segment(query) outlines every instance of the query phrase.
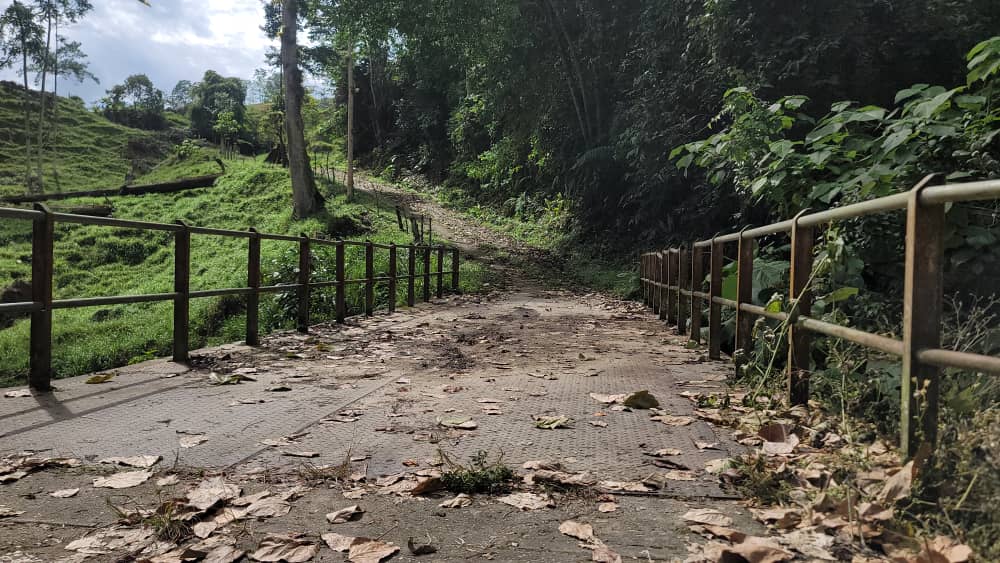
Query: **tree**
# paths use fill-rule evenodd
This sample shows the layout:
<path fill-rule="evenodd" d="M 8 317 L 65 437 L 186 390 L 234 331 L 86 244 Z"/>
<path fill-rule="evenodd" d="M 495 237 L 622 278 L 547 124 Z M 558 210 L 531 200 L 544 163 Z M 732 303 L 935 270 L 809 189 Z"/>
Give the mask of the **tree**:
<path fill-rule="evenodd" d="M 285 91 L 285 128 L 290 172 L 292 181 L 293 203 L 293 215 L 298 218 L 308 217 L 324 209 L 324 199 L 317 190 L 305 142 L 304 123 L 302 117 L 302 105 L 304 94 L 301 71 L 299 67 L 297 38 L 298 16 L 298 0 L 282 0 L 281 56 Z"/>
<path fill-rule="evenodd" d="M 174 87 L 166 100 L 167 107 L 172 111 L 180 113 L 185 113 L 193 101 L 193 84 L 187 80 L 180 80 Z"/>
<path fill-rule="evenodd" d="M 19 1 L 15 0 L 0 17 L 0 29 L 5 30 L 1 35 L 7 38 L 3 46 L 4 56 L 0 56 L 0 60 L 7 61 L 9 65 L 19 58 L 21 62 L 20 74 L 23 80 L 23 130 L 25 149 L 25 182 L 31 191 L 38 191 L 40 187 L 38 183 L 33 181 L 31 169 L 32 157 L 30 131 L 30 101 L 31 95 L 28 85 L 28 74 L 30 66 L 39 62 L 44 56 L 43 28 L 35 20 L 35 15 L 31 8 Z"/>
<path fill-rule="evenodd" d="M 240 79 L 231 77 L 224 77 L 212 70 L 207 70 L 203 76 L 202 81 L 192 86 L 191 91 L 191 97 L 190 116 L 193 130 L 200 136 L 207 139 L 215 138 L 214 125 L 219 115 L 227 111 L 231 111 L 236 122 L 242 125 L 245 119 L 245 107 L 244 102 L 246 95 L 245 85 Z"/>
<path fill-rule="evenodd" d="M 144 74 L 130 75 L 123 84 L 116 85 L 107 91 L 107 96 L 101 100 L 103 113 L 108 119 L 127 126 L 145 129 L 157 130 L 165 128 L 167 123 L 164 114 L 163 92 L 155 88 L 150 79 Z"/>

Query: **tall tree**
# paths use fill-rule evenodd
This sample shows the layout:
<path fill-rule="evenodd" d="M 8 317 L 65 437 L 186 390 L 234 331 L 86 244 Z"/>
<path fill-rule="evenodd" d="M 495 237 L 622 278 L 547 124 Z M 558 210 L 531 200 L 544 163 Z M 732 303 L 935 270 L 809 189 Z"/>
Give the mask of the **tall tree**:
<path fill-rule="evenodd" d="M 5 54 L 0 60 L 13 61 L 20 58 L 21 66 L 20 71 L 23 81 L 23 129 L 25 149 L 25 182 L 30 190 L 37 190 L 38 186 L 32 179 L 31 165 L 32 157 L 30 126 L 30 99 L 31 95 L 28 85 L 29 68 L 40 61 L 44 56 L 43 28 L 35 20 L 35 15 L 32 9 L 18 0 L 15 0 L 0 17 L 0 29 L 6 30 L 2 35 L 6 38 L 3 47 Z"/>
<path fill-rule="evenodd" d="M 282 0 L 281 56 L 285 90 L 285 124 L 287 147 L 293 194 L 293 215 L 298 218 L 308 217 L 324 209 L 324 200 L 317 189 L 305 142 L 304 123 L 302 116 L 302 104 L 304 96 L 301 71 L 299 65 L 297 37 L 298 17 L 298 0 Z"/>

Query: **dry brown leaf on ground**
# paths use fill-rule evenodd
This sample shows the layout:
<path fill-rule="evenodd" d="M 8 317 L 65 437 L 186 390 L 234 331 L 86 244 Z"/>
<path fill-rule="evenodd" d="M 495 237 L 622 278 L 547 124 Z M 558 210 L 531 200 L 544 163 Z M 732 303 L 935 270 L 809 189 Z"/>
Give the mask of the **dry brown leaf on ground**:
<path fill-rule="evenodd" d="M 663 448 L 647 454 L 654 457 L 663 457 L 683 455 L 683 451 L 679 449 L 675 448 Z"/>
<path fill-rule="evenodd" d="M 113 457 L 100 460 L 99 463 L 141 468 L 150 468 L 159 462 L 162 458 L 161 456 L 143 455 L 138 456 L 124 457 Z"/>
<path fill-rule="evenodd" d="M 535 460 L 533 461 L 528 461 L 522 464 L 522 468 L 529 470 L 536 470 L 559 471 L 563 468 L 561 463 L 557 461 L 541 460 Z"/>
<path fill-rule="evenodd" d="M 542 495 L 534 493 L 523 492 L 519 493 L 515 493 L 496 499 L 500 502 L 518 508 L 523 511 L 537 510 L 555 506 L 554 503 L 548 495 Z"/>
<path fill-rule="evenodd" d="M 106 554 L 116 550 L 124 548 L 130 551 L 138 551 L 145 547 L 153 538 L 155 532 L 151 529 L 141 528 L 137 529 L 131 528 L 113 528 L 98 531 L 92 534 L 73 541 L 66 545 L 64 549 L 84 554 L 99 555 Z"/>
<path fill-rule="evenodd" d="M 101 384 L 106 383 L 112 381 L 114 377 L 114 373 L 109 373 L 105 374 L 97 374 L 92 376 L 85 380 L 85 384 Z"/>
<path fill-rule="evenodd" d="M 197 538 L 204 539 L 208 537 L 218 528 L 218 524 L 210 521 L 208 522 L 200 522 L 192 526 L 192 531 Z"/>
<path fill-rule="evenodd" d="M 240 518 L 267 518 L 284 516 L 290 512 L 291 506 L 286 500 L 276 497 L 262 498 L 253 502 L 245 508 Z"/>
<path fill-rule="evenodd" d="M 560 525 L 558 529 L 560 533 L 587 542 L 593 542 L 596 538 L 594 535 L 593 527 L 589 524 L 572 521 L 563 521 Z"/>
<path fill-rule="evenodd" d="M 696 447 L 700 450 L 716 450 L 720 449 L 720 444 L 717 442 L 713 442 L 695 441 L 694 443 Z"/>
<path fill-rule="evenodd" d="M 618 504 L 614 502 L 603 502 L 598 504 L 597 510 L 602 513 L 608 513 L 617 511 L 618 508 Z"/>
<path fill-rule="evenodd" d="M 696 476 L 693 472 L 680 470 L 670 470 L 663 475 L 666 479 L 678 481 L 692 481 L 696 480 Z"/>
<path fill-rule="evenodd" d="M 204 435 L 191 435 L 187 436 L 182 436 L 179 440 L 179 444 L 181 448 L 192 448 L 197 446 L 207 441 L 209 439 Z"/>
<path fill-rule="evenodd" d="M 33 395 L 29 389 L 21 389 L 19 390 L 15 390 L 4 393 L 4 398 L 21 398 L 30 397 Z"/>
<path fill-rule="evenodd" d="M 787 455 L 792 454 L 799 443 L 799 438 L 794 434 L 789 434 L 781 442 L 767 440 L 761 445 L 761 449 L 764 454 L 771 455 Z"/>
<path fill-rule="evenodd" d="M 972 549 L 965 545 L 959 543 L 955 540 L 944 536 L 937 536 L 932 540 L 924 542 L 923 548 L 916 558 L 916 563 L 963 563 L 970 560 L 973 555 Z"/>
<path fill-rule="evenodd" d="M 352 544 L 349 549 L 348 556 L 348 561 L 355 563 L 378 563 L 394 555 L 399 551 L 399 547 L 387 542 L 382 542 L 374 539 L 358 537 Z"/>
<path fill-rule="evenodd" d="M 24 511 L 18 511 L 4 505 L 0 505 L 0 519 L 5 518 L 9 518 L 18 516 L 24 513 Z"/>
<path fill-rule="evenodd" d="M 461 508 L 469 506 L 473 503 L 472 498 L 468 494 L 462 493 L 452 499 L 441 502 L 438 506 L 442 508 Z"/>
<path fill-rule="evenodd" d="M 740 556 L 749 563 L 779 563 L 785 561 L 791 560 L 795 555 L 783 549 L 780 545 L 769 539 L 749 536 L 743 541 L 723 550 L 726 553 L 731 553 Z"/>
<path fill-rule="evenodd" d="M 352 505 L 340 510 L 326 514 L 326 518 L 328 522 L 333 524 L 344 523 L 353 520 L 357 520 L 363 515 L 364 511 L 359 505 Z"/>
<path fill-rule="evenodd" d="M 621 402 L 624 406 L 636 409 L 651 409 L 659 407 L 659 403 L 657 399 L 646 390 L 642 390 L 633 393 Z"/>
<path fill-rule="evenodd" d="M 231 545 L 222 545 L 215 548 L 208 552 L 201 563 L 234 563 L 239 560 L 244 556 L 245 552 Z"/>
<path fill-rule="evenodd" d="M 788 529 L 793 528 L 799 524 L 802 520 L 803 516 L 800 510 L 793 508 L 778 507 L 761 510 L 752 510 L 755 517 L 766 524 L 770 524 L 780 529 Z"/>
<path fill-rule="evenodd" d="M 349 551 L 351 545 L 355 541 L 356 537 L 343 535 L 341 534 L 331 532 L 322 534 L 321 538 L 327 545 L 332 550 L 340 552 L 345 552 Z"/>
<path fill-rule="evenodd" d="M 438 419 L 438 424 L 443 427 L 465 430 L 473 430 L 479 427 L 478 426 L 477 422 L 467 417 L 451 417 L 453 418 Z"/>
<path fill-rule="evenodd" d="M 622 563 L 622 557 L 605 545 L 601 544 L 600 545 L 588 546 L 588 549 L 592 549 L 592 555 L 591 560 L 595 562 L 604 563 Z"/>
<path fill-rule="evenodd" d="M 608 423 L 603 421 L 588 421 L 589 424 L 593 426 L 601 428 L 605 428 L 608 427 Z"/>
<path fill-rule="evenodd" d="M 533 417 L 536 428 L 545 429 L 569 428 L 573 421 L 572 418 L 565 416 L 545 416 L 537 415 Z"/>
<path fill-rule="evenodd" d="M 307 451 L 294 451 L 282 450 L 281 455 L 290 457 L 311 458 L 315 458 L 320 456 L 319 452 Z"/>
<path fill-rule="evenodd" d="M 603 404 L 611 404 L 620 403 L 624 401 L 628 396 L 628 394 L 619 394 L 609 395 L 594 393 L 590 393 L 589 396 L 596 401 Z"/>
<path fill-rule="evenodd" d="M 119 489 L 135 487 L 147 481 L 152 475 L 152 471 L 134 471 L 130 472 L 123 472 L 114 474 L 110 476 L 95 478 L 92 485 L 97 488 L 106 488 Z"/>
<path fill-rule="evenodd" d="M 263 539 L 255 552 L 250 555 L 251 560 L 270 563 L 284 562 L 289 563 L 301 563 L 311 560 L 318 551 L 318 545 L 306 539 L 301 539 L 293 535 L 271 535 Z"/>
<path fill-rule="evenodd" d="M 682 517 L 683 520 L 699 524 L 704 524 L 716 526 L 728 527 L 732 525 L 732 519 L 721 512 L 713 509 L 693 509 L 685 513 Z"/>
<path fill-rule="evenodd" d="M 914 462 L 910 461 L 897 472 L 886 480 L 882 489 L 876 497 L 879 502 L 890 504 L 906 498 L 910 495 L 912 484 L 916 471 Z"/>
<path fill-rule="evenodd" d="M 658 415 L 650 418 L 650 420 L 661 422 L 669 426 L 684 426 L 692 424 L 694 422 L 694 418 L 687 416 L 663 415 Z"/>
<path fill-rule="evenodd" d="M 416 556 L 427 555 L 435 553 L 438 551 L 436 547 L 429 543 L 425 544 L 418 544 L 414 542 L 412 537 L 409 537 L 407 541 L 407 547 L 411 554 Z"/>
<path fill-rule="evenodd" d="M 50 496 L 57 498 L 69 498 L 74 496 L 81 490 L 78 488 L 73 488 L 71 489 L 66 489 L 54 491 L 49 493 L 49 497 Z"/>
<path fill-rule="evenodd" d="M 156 485 L 159 487 L 163 487 L 177 485 L 179 482 L 179 477 L 175 474 L 171 474 L 157 480 Z"/>
<path fill-rule="evenodd" d="M 221 476 L 206 479 L 199 483 L 198 487 L 189 492 L 187 496 L 189 505 L 200 510 L 207 510 L 222 501 L 234 499 L 240 496 L 241 488 L 232 484 L 227 484 Z"/>

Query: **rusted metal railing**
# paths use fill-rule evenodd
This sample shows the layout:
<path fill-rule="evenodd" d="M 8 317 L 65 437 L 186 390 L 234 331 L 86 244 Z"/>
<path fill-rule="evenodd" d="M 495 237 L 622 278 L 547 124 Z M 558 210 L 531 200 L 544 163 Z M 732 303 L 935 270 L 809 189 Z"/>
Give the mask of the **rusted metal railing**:
<path fill-rule="evenodd" d="M 1000 357 L 995 357 L 941 349 L 941 330 L 945 228 L 945 207 L 949 203 L 1000 199 L 1000 180 L 931 186 L 933 176 L 928 176 L 910 191 L 815 213 L 801 213 L 792 219 L 695 242 L 689 248 L 672 248 L 640 255 L 640 280 L 644 299 L 661 317 L 700 344 L 703 306 L 708 303 L 709 358 L 720 359 L 722 334 L 721 307 L 736 308 L 736 329 L 734 349 L 750 350 L 754 317 L 764 317 L 788 323 L 787 393 L 791 405 L 806 405 L 809 397 L 810 333 L 846 340 L 902 359 L 901 448 L 905 456 L 912 457 L 923 446 L 934 447 L 937 434 L 940 368 L 948 367 L 1000 374 Z M 834 221 L 904 209 L 907 213 L 902 341 L 809 317 L 812 300 L 809 283 L 812 273 L 813 248 L 816 229 Z M 770 311 L 752 303 L 752 280 L 755 239 L 786 233 L 791 237 L 789 312 Z M 722 272 L 727 245 L 737 245 L 737 300 L 722 298 Z M 706 254 L 710 261 L 707 292 L 703 270 Z M 690 332 L 685 331 L 688 311 L 691 315 Z"/>
<path fill-rule="evenodd" d="M 404 279 L 407 284 L 407 305 L 415 305 L 415 281 L 422 276 L 424 301 L 431 301 L 431 279 L 436 276 L 438 297 L 443 296 L 445 275 L 451 274 L 451 290 L 459 290 L 459 250 L 453 247 L 416 244 L 402 246 L 344 240 L 331 240 L 301 236 L 261 233 L 254 229 L 240 231 L 191 226 L 179 221 L 172 224 L 158 223 L 60 213 L 55 213 L 43 204 L 36 204 L 34 209 L 0 208 L 0 219 L 32 221 L 32 301 L 0 303 L 0 313 L 30 313 L 29 386 L 42 392 L 51 389 L 52 367 L 52 310 L 109 305 L 173 301 L 173 361 L 187 362 L 189 358 L 189 303 L 191 299 L 224 296 L 244 296 L 247 300 L 246 341 L 248 345 L 259 345 L 259 300 L 262 293 L 297 292 L 297 330 L 307 332 L 311 321 L 310 294 L 312 289 L 335 287 L 336 322 L 343 323 L 346 316 L 346 288 L 351 285 L 363 285 L 364 315 L 373 316 L 375 307 L 374 291 L 377 284 L 387 282 L 390 296 L 389 312 L 395 311 L 397 282 Z M 53 260 L 56 223 L 82 224 L 151 231 L 166 231 L 174 234 L 174 285 L 171 293 L 62 299 L 53 299 Z M 204 235 L 248 239 L 247 287 L 190 291 L 191 235 Z M 298 243 L 299 264 L 297 283 L 261 286 L 261 243 L 265 240 Z M 335 280 L 312 280 L 313 246 L 335 246 Z M 345 250 L 347 246 L 363 247 L 365 252 L 365 278 L 346 279 Z M 389 258 L 388 276 L 375 277 L 374 260 L 376 251 L 387 251 Z M 400 249 L 406 249 L 408 262 L 407 274 L 399 275 L 396 261 Z M 423 273 L 417 273 L 415 256 L 423 252 Z M 445 271 L 443 264 L 447 250 L 451 255 L 451 270 Z M 436 272 L 431 270 L 432 254 L 437 254 Z"/>

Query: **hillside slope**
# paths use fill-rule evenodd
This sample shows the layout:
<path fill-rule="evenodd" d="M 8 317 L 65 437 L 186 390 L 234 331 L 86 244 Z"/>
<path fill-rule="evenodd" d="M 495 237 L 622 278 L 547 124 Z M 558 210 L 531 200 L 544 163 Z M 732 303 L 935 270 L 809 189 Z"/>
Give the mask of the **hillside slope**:
<path fill-rule="evenodd" d="M 81 100 L 59 97 L 58 102 L 58 122 L 47 133 L 47 141 L 43 161 L 43 184 L 45 191 L 54 192 L 114 188 L 125 183 L 126 175 L 134 165 L 139 175 L 167 155 L 171 145 L 170 138 L 179 136 L 178 132 L 152 132 L 121 126 L 86 108 Z M 12 82 L 0 81 L 0 196 L 25 193 L 25 154 L 23 132 L 23 89 Z M 35 151 L 37 117 L 39 97 L 37 92 L 31 91 L 32 150 Z"/>

